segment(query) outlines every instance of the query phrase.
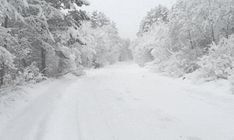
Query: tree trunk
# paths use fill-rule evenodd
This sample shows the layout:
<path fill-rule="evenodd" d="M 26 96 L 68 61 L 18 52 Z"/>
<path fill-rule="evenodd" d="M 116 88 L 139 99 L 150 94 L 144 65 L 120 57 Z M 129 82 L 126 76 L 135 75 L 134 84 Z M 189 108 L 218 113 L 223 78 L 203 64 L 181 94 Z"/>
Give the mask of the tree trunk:
<path fill-rule="evenodd" d="M 229 21 L 226 28 L 226 37 L 228 40 L 229 36 Z"/>
<path fill-rule="evenodd" d="M 211 28 L 212 40 L 215 44 L 216 42 L 215 37 L 214 28 L 213 24 L 211 24 Z"/>
<path fill-rule="evenodd" d="M 41 71 L 44 75 L 46 72 L 46 50 L 43 48 L 41 48 Z"/>
<path fill-rule="evenodd" d="M 189 40 L 191 47 L 191 49 L 194 49 L 193 41 L 192 40 L 191 33 L 192 32 L 188 31 L 189 36 Z"/>
<path fill-rule="evenodd" d="M 8 16 L 5 16 L 3 27 L 6 28 L 8 28 L 8 24 L 9 18 Z M 7 48 L 7 40 L 4 45 L 4 48 Z"/>
<path fill-rule="evenodd" d="M 5 69 L 4 64 L 2 62 L 0 73 L 0 88 L 4 85 L 4 81 Z"/>
<path fill-rule="evenodd" d="M 209 22 L 211 30 L 211 34 L 212 42 L 216 43 L 214 29 L 214 22 L 213 24 L 210 18 L 209 21 Z M 211 0 L 208 0 L 209 4 L 209 15 L 211 11 L 210 12 L 211 6 Z"/>

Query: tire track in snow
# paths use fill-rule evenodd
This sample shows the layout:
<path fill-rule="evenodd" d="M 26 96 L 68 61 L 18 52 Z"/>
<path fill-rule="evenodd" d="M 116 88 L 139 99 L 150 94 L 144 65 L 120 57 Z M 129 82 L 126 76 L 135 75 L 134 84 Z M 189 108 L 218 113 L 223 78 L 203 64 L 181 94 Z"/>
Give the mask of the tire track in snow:
<path fill-rule="evenodd" d="M 44 140 L 44 135 L 46 132 L 46 128 L 48 123 L 48 119 L 51 115 L 51 114 L 56 107 L 58 102 L 62 97 L 63 92 L 66 86 L 68 89 L 70 84 L 74 82 L 74 81 L 64 78 L 61 79 L 53 82 L 49 84 L 47 89 L 46 90 L 42 90 L 43 92 L 35 99 L 29 102 L 27 106 L 18 114 L 14 117 L 9 122 L 3 130 L 0 135 L 0 140 Z"/>

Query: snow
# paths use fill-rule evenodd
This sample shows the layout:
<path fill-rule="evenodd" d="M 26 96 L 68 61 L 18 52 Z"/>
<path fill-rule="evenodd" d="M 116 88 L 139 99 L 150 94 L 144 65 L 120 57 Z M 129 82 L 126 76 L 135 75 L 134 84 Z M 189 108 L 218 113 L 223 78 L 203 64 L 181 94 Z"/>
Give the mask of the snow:
<path fill-rule="evenodd" d="M 174 79 L 158 75 L 136 65 L 131 63 L 120 63 L 102 69 L 90 70 L 87 71 L 87 75 L 80 77 L 69 75 L 59 79 L 47 81 L 37 85 L 32 88 L 25 88 L 25 96 L 19 99 L 24 101 L 12 103 L 10 108 L 14 108 L 7 117 L 2 117 L 10 110 L 0 110 L 0 140 L 233 140 L 234 136 L 233 132 L 234 128 L 234 95 L 231 94 L 229 84 L 224 81 L 220 81 L 204 84 L 196 84 L 178 79 Z"/>

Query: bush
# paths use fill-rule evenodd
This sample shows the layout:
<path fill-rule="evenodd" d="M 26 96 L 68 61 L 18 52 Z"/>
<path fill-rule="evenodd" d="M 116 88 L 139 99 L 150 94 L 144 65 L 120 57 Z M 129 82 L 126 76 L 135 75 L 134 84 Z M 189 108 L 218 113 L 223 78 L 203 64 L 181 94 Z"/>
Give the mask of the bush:
<path fill-rule="evenodd" d="M 234 36 L 230 36 L 230 38 L 224 38 L 217 44 L 212 44 L 209 50 L 209 53 L 201 58 L 198 62 L 197 64 L 198 64 L 200 68 L 197 72 L 199 77 L 201 78 L 205 78 L 207 80 L 223 79 L 227 79 L 232 75 L 234 66 Z"/>
<path fill-rule="evenodd" d="M 21 72 L 19 72 L 19 74 L 16 79 L 15 81 L 15 85 L 22 85 L 26 83 L 37 83 L 46 79 L 46 78 L 41 72 L 40 74 L 39 68 L 35 65 L 37 64 L 33 63 L 31 65 L 27 67 Z"/>

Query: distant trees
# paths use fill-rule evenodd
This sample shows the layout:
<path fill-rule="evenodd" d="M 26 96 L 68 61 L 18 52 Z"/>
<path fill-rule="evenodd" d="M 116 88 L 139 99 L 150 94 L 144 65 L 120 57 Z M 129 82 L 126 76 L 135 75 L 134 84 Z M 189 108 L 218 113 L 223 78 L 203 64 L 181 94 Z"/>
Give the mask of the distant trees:
<path fill-rule="evenodd" d="M 90 22 L 88 22 L 82 26 L 81 31 L 83 38 L 87 41 L 85 41 L 89 47 L 82 50 L 86 52 L 87 53 L 82 53 L 87 55 L 82 55 L 83 59 L 82 63 L 85 65 L 90 66 L 101 67 L 105 65 L 112 64 L 118 61 L 121 61 L 126 60 L 131 58 L 131 52 L 129 48 L 130 43 L 128 43 L 123 39 L 121 39 L 119 35 L 116 27 L 114 23 L 104 14 L 100 12 L 94 11 L 96 12 L 93 12 L 91 17 Z"/>
<path fill-rule="evenodd" d="M 234 2 L 231 0 L 178 0 L 172 7 L 168 12 L 167 16 L 167 20 L 153 23 L 149 30 L 145 30 L 146 32 L 142 34 L 144 28 L 141 26 L 140 30 L 141 34 L 132 46 L 134 52 L 135 59 L 139 64 L 143 65 L 148 62 L 152 62 L 157 69 L 162 72 L 165 72 L 171 75 L 179 77 L 184 75 L 201 69 L 205 67 L 205 64 L 201 61 L 208 63 L 208 55 L 210 62 L 212 56 L 220 50 L 213 51 L 214 46 L 222 48 L 226 48 L 228 47 L 221 42 L 231 42 L 231 37 L 234 32 L 233 19 L 234 21 L 234 11 L 233 13 Z M 146 61 L 141 61 L 150 55 L 151 59 Z M 220 76 L 220 75 L 215 78 L 223 78 L 228 76 Z M 146 52 L 147 55 L 142 55 L 141 52 Z M 228 68 L 225 67 L 221 67 L 224 71 Z M 143 19 L 142 23 L 145 23 L 145 19 Z M 229 56 L 225 51 L 222 52 Z"/>

